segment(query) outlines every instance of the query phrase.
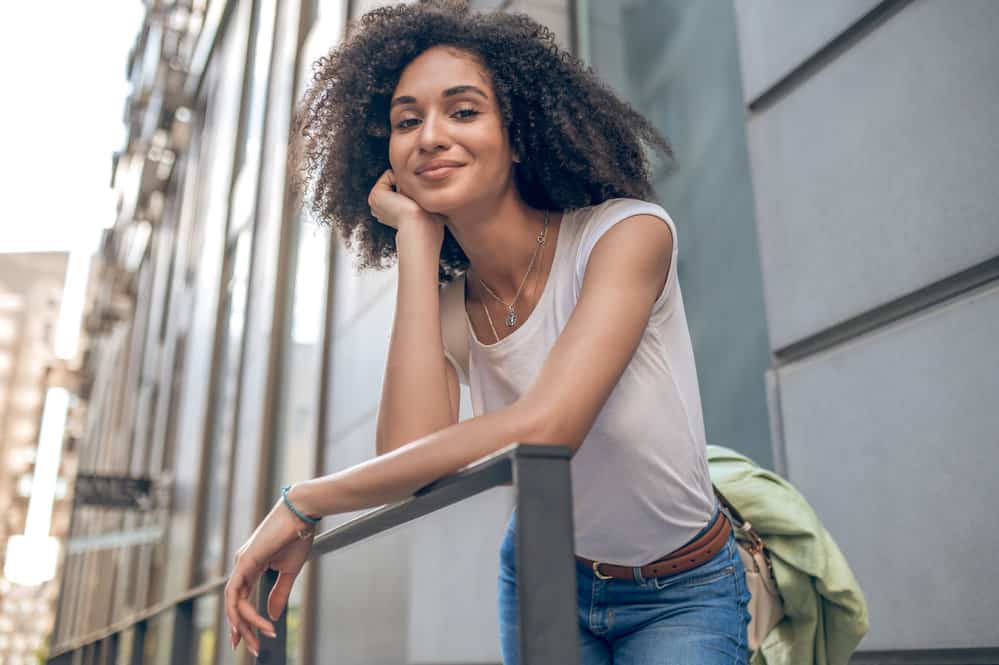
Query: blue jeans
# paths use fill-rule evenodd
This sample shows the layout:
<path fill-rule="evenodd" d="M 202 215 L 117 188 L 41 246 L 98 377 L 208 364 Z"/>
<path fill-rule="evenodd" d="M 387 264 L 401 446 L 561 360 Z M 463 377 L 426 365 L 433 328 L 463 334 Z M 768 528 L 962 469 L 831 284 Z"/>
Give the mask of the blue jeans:
<path fill-rule="evenodd" d="M 746 665 L 748 659 L 747 626 L 750 618 L 747 607 L 750 596 L 734 537 L 730 537 L 727 546 L 710 561 L 683 573 L 655 578 L 642 578 L 639 568 L 634 568 L 634 580 L 598 579 L 590 568 L 576 560 L 577 605 L 580 640 L 581 665 Z M 498 597 L 501 647 L 504 665 L 519 665 L 518 620 L 515 557 L 515 514 L 510 521 L 501 547 Z"/>

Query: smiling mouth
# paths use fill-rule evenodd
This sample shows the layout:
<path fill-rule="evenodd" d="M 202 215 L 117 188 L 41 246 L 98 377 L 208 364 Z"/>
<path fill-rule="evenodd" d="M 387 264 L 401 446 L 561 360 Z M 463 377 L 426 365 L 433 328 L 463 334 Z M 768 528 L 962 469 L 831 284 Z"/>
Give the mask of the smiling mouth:
<path fill-rule="evenodd" d="M 422 177 L 433 179 L 437 179 L 445 177 L 464 165 L 445 165 L 421 171 L 418 175 Z"/>

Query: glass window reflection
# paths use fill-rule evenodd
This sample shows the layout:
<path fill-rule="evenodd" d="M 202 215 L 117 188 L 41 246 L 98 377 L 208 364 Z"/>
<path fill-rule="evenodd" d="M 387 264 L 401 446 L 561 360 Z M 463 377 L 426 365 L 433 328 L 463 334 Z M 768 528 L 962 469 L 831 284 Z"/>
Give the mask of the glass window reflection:
<path fill-rule="evenodd" d="M 216 406 L 213 413 L 210 448 L 211 454 L 207 492 L 207 507 L 203 529 L 204 555 L 201 561 L 201 582 L 223 573 L 222 567 L 225 501 L 229 493 L 231 462 L 233 448 L 241 350 L 245 324 L 247 292 L 249 280 L 252 233 L 249 227 L 244 227 L 231 247 L 232 258 L 227 267 L 222 320 L 225 326 L 220 353 L 219 382 L 217 389 Z"/>
<path fill-rule="evenodd" d="M 284 330 L 283 365 L 271 494 L 276 494 L 282 485 L 312 478 L 315 472 L 322 360 L 322 346 L 329 260 L 329 233 L 312 222 L 301 217 L 293 222 L 296 237 L 289 263 L 294 271 L 288 318 Z M 287 609 L 288 665 L 296 664 L 300 658 L 305 587 L 302 582 L 293 587 Z"/>

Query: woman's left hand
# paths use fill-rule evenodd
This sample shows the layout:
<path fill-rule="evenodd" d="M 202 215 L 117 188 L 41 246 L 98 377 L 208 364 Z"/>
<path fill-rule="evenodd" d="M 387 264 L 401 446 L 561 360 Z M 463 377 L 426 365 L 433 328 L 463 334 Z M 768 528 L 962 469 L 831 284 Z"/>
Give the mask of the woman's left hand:
<path fill-rule="evenodd" d="M 235 564 L 224 591 L 225 610 L 230 626 L 230 642 L 233 650 L 242 638 L 255 657 L 259 652 L 259 643 L 255 630 L 259 630 L 270 637 L 275 637 L 275 626 L 257 613 L 251 594 L 262 574 L 269 568 L 278 572 L 278 578 L 267 600 L 267 612 L 271 620 L 276 620 L 284 610 L 295 579 L 308 557 L 313 543 L 313 536 L 304 539 L 298 538 L 298 531 L 306 526 L 279 500 L 249 538 L 235 554 Z"/>

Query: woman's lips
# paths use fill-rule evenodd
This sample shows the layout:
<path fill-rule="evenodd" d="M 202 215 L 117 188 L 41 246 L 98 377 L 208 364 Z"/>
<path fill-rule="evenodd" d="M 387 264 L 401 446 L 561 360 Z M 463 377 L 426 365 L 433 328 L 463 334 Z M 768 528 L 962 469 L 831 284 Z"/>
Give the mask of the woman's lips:
<path fill-rule="evenodd" d="M 417 174 L 421 177 L 433 180 L 439 180 L 447 177 L 454 171 L 462 167 L 461 166 L 455 165 L 447 165 L 425 170 Z"/>

